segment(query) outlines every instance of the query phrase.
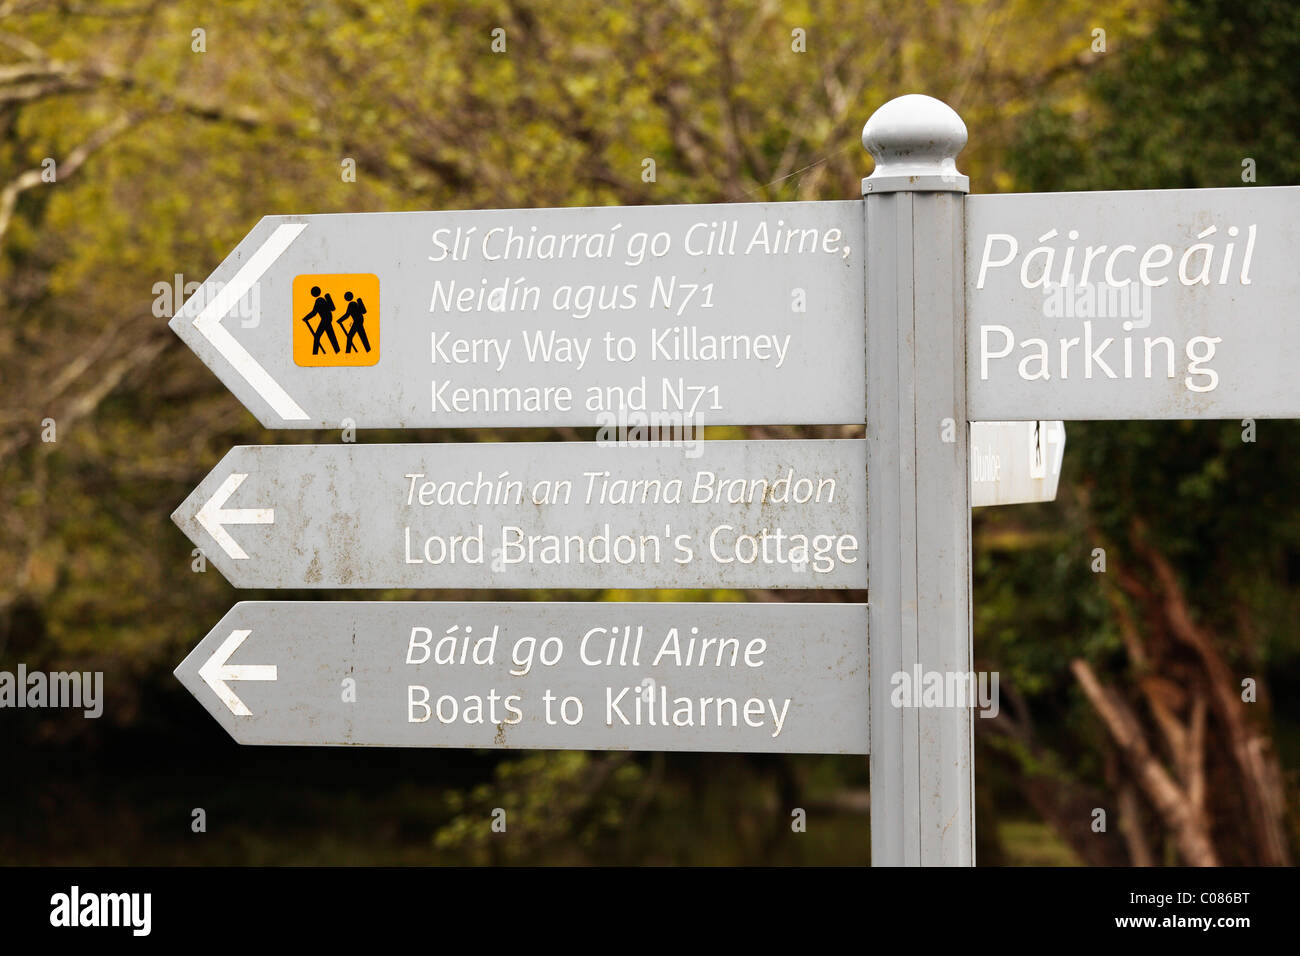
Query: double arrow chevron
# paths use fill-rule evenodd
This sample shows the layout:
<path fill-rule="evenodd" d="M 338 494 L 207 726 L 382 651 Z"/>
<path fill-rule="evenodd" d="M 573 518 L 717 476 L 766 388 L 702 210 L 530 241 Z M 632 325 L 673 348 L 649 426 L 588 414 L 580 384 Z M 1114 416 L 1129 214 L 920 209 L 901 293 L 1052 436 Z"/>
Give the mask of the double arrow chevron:
<path fill-rule="evenodd" d="M 186 303 L 170 323 L 170 327 L 193 348 L 197 346 L 192 333 L 197 332 L 215 352 L 217 356 L 282 419 L 288 422 L 304 422 L 308 415 L 240 342 L 222 325 L 222 321 L 268 272 L 280 256 L 307 227 L 305 223 L 290 222 L 275 226 L 274 231 L 238 269 L 230 280 L 223 284 L 210 281 Z M 258 314 L 257 322 L 266 318 Z M 238 394 L 243 390 L 232 388 Z"/>

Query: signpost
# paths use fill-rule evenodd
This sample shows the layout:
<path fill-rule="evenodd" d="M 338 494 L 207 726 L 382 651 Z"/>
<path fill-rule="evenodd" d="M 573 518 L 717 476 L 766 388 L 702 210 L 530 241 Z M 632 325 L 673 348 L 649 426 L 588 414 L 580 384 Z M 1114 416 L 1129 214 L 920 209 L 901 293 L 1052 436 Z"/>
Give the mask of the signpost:
<path fill-rule="evenodd" d="M 276 217 L 261 221 L 171 325 L 267 427 L 597 427 L 599 442 L 266 446 L 234 448 L 172 516 L 236 587 L 354 588 L 867 588 L 870 604 L 239 603 L 179 667 L 176 674 L 239 743 L 870 753 L 874 864 L 974 864 L 972 702 L 902 705 L 892 693 L 899 677 L 972 678 L 970 507 L 1054 499 L 1069 419 L 1300 417 L 1291 366 L 1300 356 L 1300 277 L 1291 260 L 1300 242 L 1300 188 L 966 197 L 968 182 L 955 165 L 968 133 L 955 112 L 931 97 L 902 96 L 876 111 L 862 134 L 877 168 L 863 183 L 864 201 Z M 867 440 L 701 441 L 700 425 L 865 423 Z"/>
<path fill-rule="evenodd" d="M 255 446 L 234 448 L 172 516 L 232 584 L 241 587 L 346 588 L 653 588 L 866 588 L 865 449 L 860 441 L 711 441 L 692 446 L 605 447 L 591 443 L 526 443 Z"/>
<path fill-rule="evenodd" d="M 243 744 L 709 751 L 864 754 L 869 749 L 866 608 L 857 604 L 751 604 L 633 603 L 248 602 L 237 604 L 177 669 L 175 674 L 235 740 Z"/>
<path fill-rule="evenodd" d="M 1300 247 L 1300 187 L 1251 187 L 1247 188 L 974 196 L 967 201 L 968 359 L 971 415 L 977 419 L 1152 419 L 1300 417 L 1300 390 L 1295 387 L 1293 367 L 1300 355 L 1300 322 L 1295 321 L 1300 285 L 1294 254 Z"/>
<path fill-rule="evenodd" d="M 623 423 L 796 424 L 862 421 L 863 265 L 861 208 L 855 201 L 281 216 L 263 219 L 171 321 L 171 327 L 267 428 L 357 427 L 616 426 Z"/>

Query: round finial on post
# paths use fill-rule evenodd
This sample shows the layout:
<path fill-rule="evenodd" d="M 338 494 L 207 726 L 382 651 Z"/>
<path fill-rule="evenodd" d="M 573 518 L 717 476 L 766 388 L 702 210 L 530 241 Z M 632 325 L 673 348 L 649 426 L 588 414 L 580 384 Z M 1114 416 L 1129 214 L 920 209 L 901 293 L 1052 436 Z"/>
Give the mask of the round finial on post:
<path fill-rule="evenodd" d="M 908 94 L 891 100 L 876 110 L 863 128 L 862 141 L 875 160 L 875 171 L 862 181 L 863 194 L 900 191 L 926 191 L 969 192 L 969 178 L 957 171 L 956 158 L 967 143 L 967 129 L 959 115 L 942 101 L 926 95 Z"/>

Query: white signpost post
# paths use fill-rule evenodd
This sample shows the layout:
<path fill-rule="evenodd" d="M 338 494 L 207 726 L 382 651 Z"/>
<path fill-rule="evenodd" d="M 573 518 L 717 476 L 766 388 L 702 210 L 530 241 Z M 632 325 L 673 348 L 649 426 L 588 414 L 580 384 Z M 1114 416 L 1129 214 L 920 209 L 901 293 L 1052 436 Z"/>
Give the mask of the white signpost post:
<path fill-rule="evenodd" d="M 863 183 L 864 201 L 283 217 L 262 220 L 171 325 L 267 427 L 590 426 L 601 442 L 273 446 L 234 448 L 172 517 L 237 587 L 350 588 L 869 588 L 869 604 L 249 603 L 237 605 L 178 668 L 177 676 L 240 743 L 870 753 L 873 864 L 973 865 L 972 700 L 901 706 L 893 693 L 900 674 L 972 679 L 971 506 L 1052 500 L 1059 480 L 1067 419 L 1300 416 L 1291 364 L 1298 359 L 1300 188 L 969 197 L 955 161 L 968 136 L 960 117 L 934 98 L 906 95 L 881 107 L 862 132 L 877 168 Z M 866 440 L 700 442 L 700 425 L 865 423 Z M 356 683 L 352 703 L 338 691 L 345 676 Z"/>
<path fill-rule="evenodd" d="M 932 98 L 908 95 L 885 104 L 864 127 L 863 142 L 877 163 L 873 174 L 863 181 L 867 269 L 866 411 L 869 532 L 872 735 L 870 760 L 872 861 L 884 865 L 974 865 L 972 724 L 970 707 L 897 707 L 894 702 L 894 677 L 900 674 L 968 674 L 972 670 L 969 416 L 967 412 L 963 249 L 964 201 L 969 181 L 956 170 L 955 158 L 966 142 L 966 127 L 952 110 Z"/>

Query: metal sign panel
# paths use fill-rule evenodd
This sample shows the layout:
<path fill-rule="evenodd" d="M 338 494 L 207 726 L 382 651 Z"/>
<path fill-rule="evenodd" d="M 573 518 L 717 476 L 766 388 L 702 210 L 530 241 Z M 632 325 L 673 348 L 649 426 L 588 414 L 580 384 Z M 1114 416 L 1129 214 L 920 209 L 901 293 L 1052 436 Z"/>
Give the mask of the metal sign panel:
<path fill-rule="evenodd" d="M 1300 186 L 1217 189 L 970 196 L 966 205 L 969 408 L 971 419 L 1143 419 L 1300 417 L 1300 392 L 1292 369 L 1300 355 L 1300 272 L 1294 263 L 1300 248 Z"/>
<path fill-rule="evenodd" d="M 174 513 L 172 518 L 237 587 L 337 588 L 866 588 L 865 444 L 860 440 L 768 441 L 710 441 L 682 446 L 607 447 L 596 443 L 561 443 L 248 446 L 234 448 Z"/>
<path fill-rule="evenodd" d="M 811 753 L 866 754 L 869 741 L 867 609 L 861 604 L 250 602 L 237 604 L 176 670 L 176 675 L 235 740 L 243 744 Z"/>
<path fill-rule="evenodd" d="M 173 319 L 170 325 L 267 428 L 359 427 L 616 426 L 626 423 L 763 424 L 855 423 L 863 420 L 864 277 L 861 203 L 847 201 L 284 216 L 263 218 Z"/>
<path fill-rule="evenodd" d="M 1065 445 L 1065 427 L 1061 421 L 1033 421 L 1029 422 L 971 422 L 970 443 L 971 507 L 1052 501 L 1056 497 Z"/>

